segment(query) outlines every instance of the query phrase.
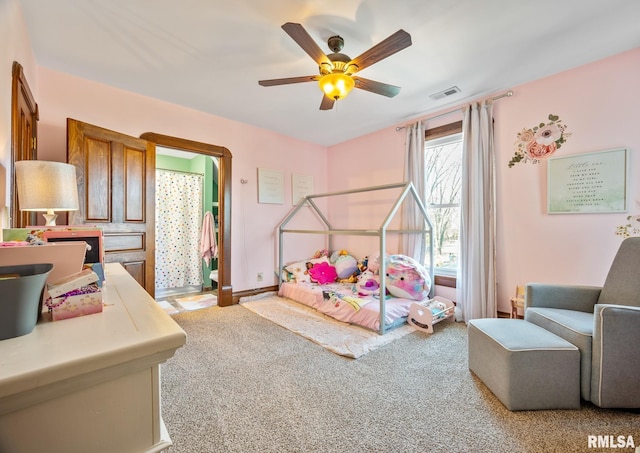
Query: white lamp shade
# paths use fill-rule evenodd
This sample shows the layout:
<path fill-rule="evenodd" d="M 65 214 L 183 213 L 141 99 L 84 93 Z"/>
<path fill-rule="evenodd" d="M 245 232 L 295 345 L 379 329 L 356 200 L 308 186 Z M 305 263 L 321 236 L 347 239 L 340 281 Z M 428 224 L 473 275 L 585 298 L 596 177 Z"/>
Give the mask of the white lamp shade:
<path fill-rule="evenodd" d="M 65 163 L 49 161 L 29 160 L 15 161 L 15 171 L 19 210 L 24 211 L 71 211 L 79 209 L 78 196 L 75 166 Z"/>

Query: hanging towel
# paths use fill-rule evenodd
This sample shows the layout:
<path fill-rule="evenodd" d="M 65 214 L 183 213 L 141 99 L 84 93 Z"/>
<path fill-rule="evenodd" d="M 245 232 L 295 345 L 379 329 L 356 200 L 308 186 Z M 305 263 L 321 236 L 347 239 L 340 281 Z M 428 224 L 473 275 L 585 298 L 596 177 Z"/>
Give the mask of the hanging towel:
<path fill-rule="evenodd" d="M 208 267 L 211 261 L 211 260 L 217 258 L 218 252 L 217 250 L 216 237 L 214 229 L 214 220 L 211 212 L 207 211 L 204 216 L 203 220 L 200 245 L 200 252 L 201 256 L 205 261 Z"/>

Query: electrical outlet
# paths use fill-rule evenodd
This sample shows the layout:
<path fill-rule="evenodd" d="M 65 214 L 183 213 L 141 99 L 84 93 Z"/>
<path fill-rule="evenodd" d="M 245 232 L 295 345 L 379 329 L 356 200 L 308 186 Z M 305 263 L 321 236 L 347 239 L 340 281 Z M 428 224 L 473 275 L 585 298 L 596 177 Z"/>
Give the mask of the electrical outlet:
<path fill-rule="evenodd" d="M 259 282 L 263 281 L 263 274 L 262 272 L 258 272 L 257 275 L 257 281 Z"/>

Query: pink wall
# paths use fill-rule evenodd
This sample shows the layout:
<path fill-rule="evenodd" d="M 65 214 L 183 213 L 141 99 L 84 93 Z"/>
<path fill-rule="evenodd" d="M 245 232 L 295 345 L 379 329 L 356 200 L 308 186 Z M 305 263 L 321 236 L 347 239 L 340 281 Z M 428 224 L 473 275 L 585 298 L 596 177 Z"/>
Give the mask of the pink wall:
<path fill-rule="evenodd" d="M 398 182 L 402 180 L 404 133 L 388 128 L 327 149 L 240 123 L 174 105 L 36 66 L 17 0 L 0 1 L 0 61 L 4 94 L 0 107 L 0 164 L 6 167 L 9 161 L 10 119 L 10 72 L 13 59 L 21 62 L 40 108 L 39 137 L 39 158 L 64 161 L 66 157 L 66 118 L 70 117 L 135 136 L 151 131 L 229 147 L 233 155 L 232 255 L 234 291 L 272 285 L 277 249 L 275 227 L 291 208 L 291 173 L 313 176 L 315 192 L 321 192 Z M 621 238 L 614 235 L 615 227 L 623 223 L 627 214 L 546 215 L 546 165 L 519 164 L 507 169 L 517 131 L 543 121 L 550 112 L 561 117 L 573 135 L 556 155 L 567 155 L 625 147 L 630 150 L 629 212 L 640 215 L 640 189 L 636 181 L 640 172 L 640 161 L 634 155 L 639 146 L 637 102 L 640 98 L 640 48 L 514 88 L 515 95 L 495 103 L 498 206 L 498 258 L 499 310 L 508 312 L 508 300 L 518 282 L 539 281 L 601 285 Z M 355 204 L 347 210 L 338 204 L 330 205 L 331 219 L 341 219 L 349 228 L 378 223 L 388 208 L 380 198 L 374 205 Z M 257 171 L 259 167 L 283 170 L 285 178 L 285 205 L 257 204 Z M 353 254 L 367 254 L 377 246 L 361 239 L 340 238 L 335 247 L 352 247 Z M 297 250 L 316 248 L 306 238 L 293 240 Z M 427 123 L 430 128 L 460 118 L 456 114 Z M 265 282 L 256 282 L 256 272 L 264 272 Z M 5 213 L 1 218 L 2 226 L 7 226 Z"/>
<path fill-rule="evenodd" d="M 330 169 L 328 173 L 331 192 L 347 189 L 368 187 L 398 183 L 402 182 L 402 160 L 398 158 L 398 150 L 403 153 L 404 145 L 404 132 L 390 134 L 385 129 L 329 148 L 328 160 Z M 363 196 L 352 196 L 342 199 L 332 198 L 329 208 L 331 217 L 336 227 L 353 229 L 376 228 L 380 227 L 393 203 L 400 194 L 400 190 L 387 190 L 380 192 L 373 192 L 366 204 Z M 345 248 L 358 257 L 375 254 L 379 249 L 377 239 L 366 237 L 354 237 L 338 236 L 335 241 L 336 248 Z M 393 242 L 394 237 L 388 239 Z"/>
<path fill-rule="evenodd" d="M 572 135 L 555 156 L 584 153 L 625 147 L 630 150 L 629 214 L 640 214 L 640 188 L 636 182 L 640 173 L 640 161 L 634 154 L 640 147 L 640 136 L 637 132 L 638 126 L 637 102 L 640 98 L 640 48 L 600 61 L 513 88 L 515 96 L 497 101 L 494 106 L 497 179 L 497 263 L 499 310 L 508 312 L 510 299 L 517 284 L 535 281 L 575 284 L 601 285 L 622 238 L 614 234 L 616 226 L 625 223 L 626 214 L 582 214 L 550 215 L 546 213 L 546 163 L 536 165 L 520 163 L 509 169 L 507 164 L 513 155 L 516 136 L 523 127 L 531 127 L 546 119 L 550 113 L 560 116 Z M 334 190 L 401 181 L 403 176 L 404 131 L 398 132 L 392 127 L 330 148 L 328 155 L 329 187 Z M 344 240 L 343 247 L 353 249 L 353 254 L 369 252 L 358 240 Z M 428 128 L 461 119 L 459 115 L 453 114 L 426 124 Z M 348 214 L 339 206 L 330 205 L 332 219 Z M 380 206 L 378 214 L 385 210 Z"/>
<path fill-rule="evenodd" d="M 315 190 L 326 191 L 326 148 L 303 142 L 262 129 L 200 112 L 40 67 L 37 99 L 40 105 L 39 140 L 39 159 L 66 161 L 66 118 L 72 118 L 137 137 L 144 132 L 155 132 L 223 146 L 229 149 L 233 156 L 232 195 L 232 282 L 234 291 L 273 285 L 276 281 L 274 271 L 276 258 L 275 229 L 280 220 L 291 210 L 291 173 L 313 176 Z M 284 171 L 285 203 L 281 205 L 257 203 L 257 167 Z M 257 272 L 264 273 L 264 281 L 257 282 Z M 240 179 L 245 179 L 249 183 L 241 184 Z"/>
<path fill-rule="evenodd" d="M 25 75 L 30 82 L 35 84 L 37 68 L 26 30 L 26 26 L 17 0 L 5 0 L 0 2 L 0 152 L 0 239 L 1 237 L 1 229 L 9 227 L 9 207 L 11 200 L 10 186 L 11 182 L 10 168 L 11 164 L 11 104 L 12 82 L 12 66 L 14 61 L 18 61 L 23 67 Z"/>
<path fill-rule="evenodd" d="M 550 112 L 561 117 L 572 135 L 554 156 L 562 156 L 621 148 L 629 149 L 629 214 L 640 214 L 640 187 L 637 182 L 640 171 L 640 161 L 635 154 L 640 147 L 640 137 L 637 132 L 638 124 L 637 103 L 640 98 L 640 48 L 514 88 L 515 97 L 501 102 L 499 116 L 496 117 L 498 202 L 498 269 L 500 302 L 503 309 L 518 282 L 537 281 L 591 285 L 602 285 L 614 255 L 622 239 L 614 234 L 616 226 L 624 224 L 627 214 L 576 214 L 546 215 L 546 163 L 535 165 L 520 163 L 509 169 L 507 163 L 513 155 L 516 135 L 523 127 L 530 127 L 545 119 Z"/>

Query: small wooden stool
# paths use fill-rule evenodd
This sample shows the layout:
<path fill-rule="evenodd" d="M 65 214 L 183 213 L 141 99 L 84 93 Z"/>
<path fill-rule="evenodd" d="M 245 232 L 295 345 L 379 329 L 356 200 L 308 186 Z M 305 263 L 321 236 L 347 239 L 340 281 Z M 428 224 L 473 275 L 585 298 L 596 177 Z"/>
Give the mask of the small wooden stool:
<path fill-rule="evenodd" d="M 518 319 L 518 308 L 522 308 L 524 311 L 524 294 L 525 290 L 523 285 L 518 285 L 516 288 L 516 292 L 515 297 L 511 297 L 511 319 Z"/>

